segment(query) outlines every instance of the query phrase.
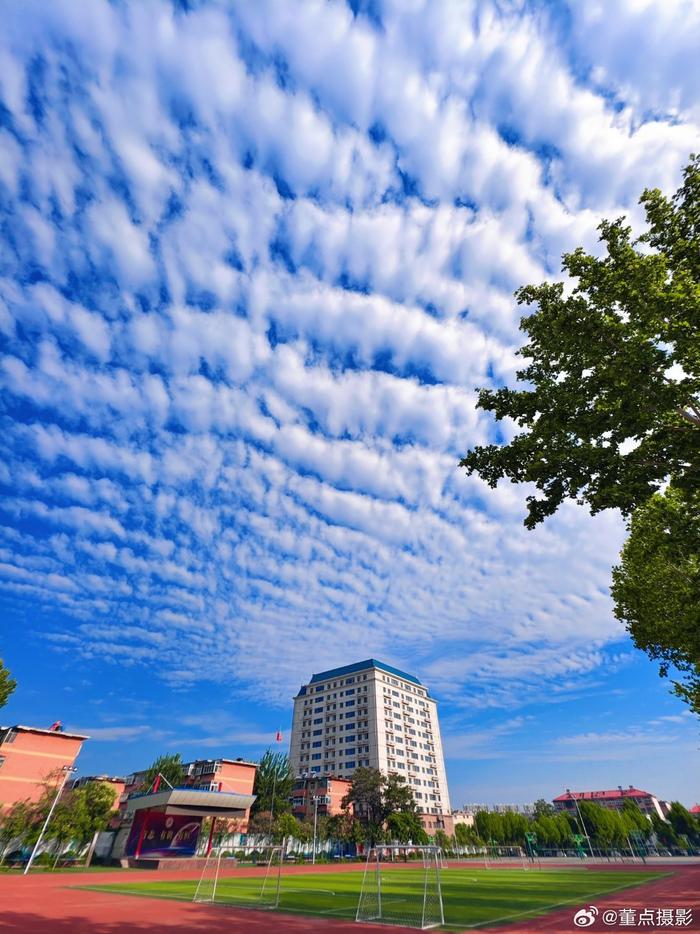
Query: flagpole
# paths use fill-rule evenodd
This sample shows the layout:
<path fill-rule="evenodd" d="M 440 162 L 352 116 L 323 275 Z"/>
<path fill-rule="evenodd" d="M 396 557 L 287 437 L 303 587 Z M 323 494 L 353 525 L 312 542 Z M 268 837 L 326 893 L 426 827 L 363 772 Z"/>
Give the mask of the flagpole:
<path fill-rule="evenodd" d="M 272 830 L 274 815 L 274 807 L 276 787 L 277 769 L 273 763 L 273 783 L 270 814 L 270 835 L 272 835 Z M 282 735 L 281 730 L 278 730 L 275 738 L 276 742 L 281 743 L 282 741 Z"/>

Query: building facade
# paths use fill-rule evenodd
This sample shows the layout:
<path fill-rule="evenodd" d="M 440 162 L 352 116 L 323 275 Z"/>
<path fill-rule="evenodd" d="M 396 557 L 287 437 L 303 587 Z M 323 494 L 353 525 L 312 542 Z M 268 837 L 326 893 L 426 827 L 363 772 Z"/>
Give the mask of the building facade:
<path fill-rule="evenodd" d="M 670 807 L 668 802 L 660 800 L 651 793 L 629 786 L 625 788 L 619 785 L 617 789 L 609 790 L 576 792 L 568 791 L 552 800 L 553 805 L 557 811 L 575 811 L 577 804 L 583 801 L 591 802 L 612 810 L 621 810 L 625 800 L 631 800 L 635 802 L 643 813 L 650 818 L 655 812 L 660 819 L 666 820 Z"/>
<path fill-rule="evenodd" d="M 55 728 L 45 729 L 16 725 L 0 728 L 0 812 L 16 803 L 28 799 L 33 802 L 39 800 L 47 785 L 56 787 L 65 777 L 65 768 L 72 768 L 87 736 L 63 732 Z"/>
<path fill-rule="evenodd" d="M 298 820 L 313 820 L 315 807 L 319 816 L 334 816 L 343 812 L 342 801 L 350 789 L 351 783 L 349 779 L 336 778 L 331 776 L 314 774 L 303 777 L 298 777 L 294 782 L 292 794 L 292 813 Z"/>
<path fill-rule="evenodd" d="M 450 805 L 436 703 L 418 678 L 373 659 L 314 674 L 308 684 L 303 685 L 295 698 L 290 750 L 290 764 L 295 776 L 324 775 L 350 779 L 357 767 L 371 767 L 403 776 L 412 790 L 428 833 L 441 828 L 451 833 Z"/>
<path fill-rule="evenodd" d="M 257 765 L 240 759 L 216 758 L 183 763 L 181 783 L 177 787 L 206 791 L 230 792 L 242 795 L 252 795 Z M 125 785 L 120 800 L 120 812 L 123 816 L 126 811 L 129 796 L 139 792 L 143 785 L 147 770 L 131 773 L 124 781 Z M 247 829 L 250 811 L 246 811 L 245 817 L 239 823 L 238 830 L 244 833 Z"/>

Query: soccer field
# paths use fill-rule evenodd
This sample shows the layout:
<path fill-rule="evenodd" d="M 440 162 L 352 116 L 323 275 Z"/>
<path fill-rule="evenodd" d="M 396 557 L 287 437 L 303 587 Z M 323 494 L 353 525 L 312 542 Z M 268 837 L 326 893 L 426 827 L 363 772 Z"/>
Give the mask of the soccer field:
<path fill-rule="evenodd" d="M 492 923 L 514 921 L 538 915 L 568 905 L 579 907 L 591 903 L 597 897 L 663 877 L 663 872 L 600 872 L 585 870 L 544 870 L 536 871 L 460 868 L 443 870 L 441 877 L 446 929 L 460 929 Z M 355 917 L 362 881 L 362 871 L 354 872 L 314 872 L 282 875 L 279 911 L 348 920 Z M 382 897 L 407 908 L 422 896 L 423 872 L 418 870 L 386 868 L 382 874 Z M 196 885 L 196 881 L 154 882 L 88 887 L 92 890 L 192 901 Z M 243 875 L 219 880 L 216 903 L 253 907 L 260 891 L 261 879 Z"/>

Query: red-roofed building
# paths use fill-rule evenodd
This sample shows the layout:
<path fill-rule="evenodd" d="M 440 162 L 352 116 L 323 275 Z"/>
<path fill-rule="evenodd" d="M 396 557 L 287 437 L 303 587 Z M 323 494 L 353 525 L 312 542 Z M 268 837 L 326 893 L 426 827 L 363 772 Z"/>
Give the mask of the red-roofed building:
<path fill-rule="evenodd" d="M 696 815 L 700 815 L 700 804 L 697 804 L 691 808 L 690 809 L 690 813 Z"/>
<path fill-rule="evenodd" d="M 575 811 L 577 804 L 583 801 L 591 802 L 612 810 L 621 810 L 625 800 L 631 800 L 635 802 L 643 813 L 650 818 L 655 812 L 660 818 L 665 820 L 670 808 L 669 803 L 658 799 L 651 793 L 630 786 L 626 788 L 620 786 L 612 790 L 575 792 L 569 791 L 553 799 L 553 805 L 557 811 Z"/>

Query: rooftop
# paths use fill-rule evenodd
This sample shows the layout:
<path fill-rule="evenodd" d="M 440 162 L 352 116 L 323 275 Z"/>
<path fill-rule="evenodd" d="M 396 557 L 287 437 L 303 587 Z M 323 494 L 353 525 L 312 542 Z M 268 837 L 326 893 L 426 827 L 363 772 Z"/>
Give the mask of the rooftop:
<path fill-rule="evenodd" d="M 74 739 L 83 740 L 89 739 L 89 736 L 85 735 L 70 733 L 60 730 L 54 730 L 27 726 L 18 724 L 18 725 L 0 727 L 0 733 L 5 733 L 6 731 L 23 732 Z"/>
<path fill-rule="evenodd" d="M 636 798 L 645 797 L 653 797 L 650 793 L 631 786 L 627 788 L 618 788 L 610 790 L 575 792 L 567 792 L 554 798 L 553 801 L 586 800 L 611 800 L 623 797 Z"/>
<path fill-rule="evenodd" d="M 401 670 L 374 659 L 368 659 L 353 664 L 313 674 L 309 683 L 314 683 L 332 678 L 338 677 L 373 668 L 381 670 L 394 675 L 412 683 L 422 686 L 420 681 L 415 677 Z"/>

